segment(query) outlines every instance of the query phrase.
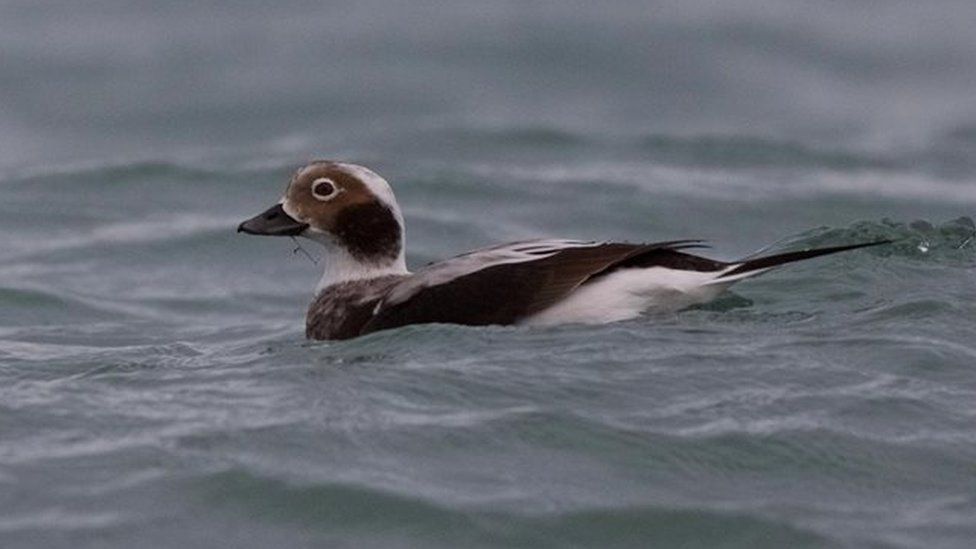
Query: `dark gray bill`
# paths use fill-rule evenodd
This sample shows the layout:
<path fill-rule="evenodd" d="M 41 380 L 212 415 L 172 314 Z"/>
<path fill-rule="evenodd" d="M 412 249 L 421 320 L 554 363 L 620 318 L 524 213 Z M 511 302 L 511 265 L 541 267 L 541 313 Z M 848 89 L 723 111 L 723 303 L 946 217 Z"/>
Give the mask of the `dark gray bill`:
<path fill-rule="evenodd" d="M 281 204 L 277 204 L 259 215 L 245 221 L 239 225 L 237 231 L 255 235 L 284 236 L 297 236 L 308 228 L 308 224 L 302 223 L 289 216 L 283 209 Z"/>

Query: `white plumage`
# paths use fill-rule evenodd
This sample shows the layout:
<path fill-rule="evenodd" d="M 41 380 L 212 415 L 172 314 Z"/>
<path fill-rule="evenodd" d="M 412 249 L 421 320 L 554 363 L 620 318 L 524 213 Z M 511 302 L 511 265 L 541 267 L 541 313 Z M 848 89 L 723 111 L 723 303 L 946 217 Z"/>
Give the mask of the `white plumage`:
<path fill-rule="evenodd" d="M 541 326 L 571 323 L 599 324 L 620 321 L 634 318 L 645 312 L 670 312 L 711 301 L 735 281 L 718 281 L 718 277 L 732 268 L 717 272 L 705 272 L 676 270 L 662 267 L 620 269 L 596 281 L 579 287 L 564 299 L 552 306 L 523 320 L 520 324 Z"/>

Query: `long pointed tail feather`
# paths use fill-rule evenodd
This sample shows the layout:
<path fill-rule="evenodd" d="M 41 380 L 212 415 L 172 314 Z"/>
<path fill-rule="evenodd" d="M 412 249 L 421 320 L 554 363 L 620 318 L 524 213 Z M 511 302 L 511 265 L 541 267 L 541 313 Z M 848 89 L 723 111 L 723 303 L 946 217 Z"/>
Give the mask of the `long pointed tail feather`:
<path fill-rule="evenodd" d="M 772 268 L 785 264 L 821 256 L 857 249 L 892 243 L 892 240 L 881 240 L 851 245 L 838 246 L 783 253 L 747 260 L 737 264 L 731 269 L 715 279 L 714 283 L 729 282 L 756 275 Z"/>

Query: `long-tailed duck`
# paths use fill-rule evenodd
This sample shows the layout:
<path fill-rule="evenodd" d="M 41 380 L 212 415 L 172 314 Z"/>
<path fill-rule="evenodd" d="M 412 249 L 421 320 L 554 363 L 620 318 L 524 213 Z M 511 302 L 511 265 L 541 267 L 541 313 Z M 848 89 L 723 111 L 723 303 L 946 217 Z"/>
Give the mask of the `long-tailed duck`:
<path fill-rule="evenodd" d="M 712 300 L 732 284 L 789 262 L 885 243 L 880 241 L 784 253 L 734 262 L 717 261 L 688 253 L 689 249 L 704 247 L 701 240 L 683 240 L 643 244 L 541 239 L 504 244 L 473 251 L 424 267 L 413 274 L 406 269 L 403 218 L 390 186 L 383 178 L 363 166 L 331 161 L 315 161 L 299 169 L 290 180 L 282 200 L 268 210 L 240 224 L 237 231 L 255 235 L 302 236 L 320 243 L 326 249 L 325 270 L 306 316 L 306 336 L 313 339 L 345 339 L 380 330 L 418 323 L 451 323 L 467 325 L 518 324 L 605 323 L 633 318 L 646 311 L 673 311 Z"/>

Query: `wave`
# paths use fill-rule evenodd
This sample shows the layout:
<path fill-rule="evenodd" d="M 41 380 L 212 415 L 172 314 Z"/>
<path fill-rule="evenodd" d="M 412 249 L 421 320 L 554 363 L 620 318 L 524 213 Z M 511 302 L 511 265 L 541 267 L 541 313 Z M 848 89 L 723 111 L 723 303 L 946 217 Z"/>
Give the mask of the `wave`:
<path fill-rule="evenodd" d="M 256 159 L 236 153 L 223 155 L 189 158 L 178 157 L 117 160 L 95 160 L 41 165 L 20 169 L 8 169 L 2 172 L 0 182 L 7 185 L 53 186 L 68 183 L 76 189 L 79 184 L 91 189 L 101 187 L 111 188 L 119 185 L 132 184 L 148 181 L 164 181 L 169 185 L 200 185 L 202 181 L 210 185 L 231 185 L 238 186 L 251 180 L 252 176 L 273 173 L 289 172 L 296 167 L 296 159 L 274 154 L 261 154 Z"/>
<path fill-rule="evenodd" d="M 189 163 L 155 159 L 135 160 L 129 159 L 116 161 L 104 160 L 96 160 L 62 163 L 55 163 L 17 170 L 7 170 L 4 174 L 4 181 L 12 184 L 27 183 L 36 184 L 48 180 L 55 181 L 64 176 L 80 177 L 91 182 L 100 182 L 108 184 L 132 179 L 163 176 L 181 179 L 189 179 L 213 175 L 214 172 L 193 166 Z"/>
<path fill-rule="evenodd" d="M 496 178 L 503 176 L 517 181 L 555 185 L 619 185 L 637 188 L 643 191 L 678 196 L 690 196 L 700 200 L 720 200 L 732 203 L 750 203 L 842 196 L 942 204 L 976 204 L 976 187 L 967 181 L 955 181 L 915 172 L 883 172 L 864 170 L 853 172 L 837 172 L 830 170 L 800 171 L 783 178 L 760 172 L 734 171 L 694 165 L 670 165 L 654 161 L 621 160 L 608 162 L 565 163 L 529 166 L 522 165 L 472 164 L 467 170 L 479 177 Z"/>
<path fill-rule="evenodd" d="M 710 135 L 686 137 L 663 135 L 653 135 L 640 139 L 640 147 L 658 162 L 731 169 L 746 167 L 750 168 L 765 167 L 820 168 L 845 171 L 866 169 L 877 170 L 891 170 L 898 167 L 897 161 L 879 156 L 840 150 L 822 149 L 791 141 L 778 141 L 759 137 Z"/>
<path fill-rule="evenodd" d="M 91 249 L 119 246 L 139 246 L 158 242 L 175 243 L 208 236 L 233 234 L 234 229 L 241 220 L 239 216 L 218 216 L 189 213 L 178 213 L 166 215 L 155 215 L 148 219 L 133 221 L 100 224 L 85 230 L 79 230 L 53 237 L 47 235 L 37 238 L 24 238 L 12 243 L 13 250 L 4 255 L 8 261 L 19 261 L 46 256 L 55 252 Z"/>
<path fill-rule="evenodd" d="M 920 260 L 942 265 L 967 265 L 976 260 L 976 225 L 971 217 L 961 217 L 937 224 L 922 220 L 907 222 L 884 219 L 880 221 L 859 221 L 845 228 L 818 228 L 793 237 L 784 242 L 786 247 L 823 247 L 855 242 L 867 242 L 881 240 L 892 240 L 891 244 L 875 248 L 865 252 L 884 257 L 897 257 Z"/>
<path fill-rule="evenodd" d="M 523 164 L 532 164 L 534 159 L 550 160 L 557 158 L 572 166 L 582 156 L 594 159 L 611 158 L 622 161 L 648 161 L 665 166 L 698 167 L 712 170 L 777 172 L 828 171 L 843 173 L 871 172 L 888 173 L 923 173 L 955 179 L 971 177 L 975 166 L 971 160 L 971 128 L 967 126 L 934 137 L 927 143 L 900 150 L 844 147 L 813 140 L 805 141 L 760 134 L 710 133 L 609 133 L 558 126 L 472 126 L 426 128 L 419 135 L 416 127 L 394 129 L 386 139 L 410 151 L 413 156 L 424 161 L 433 160 L 432 154 L 450 155 L 456 167 L 459 159 L 484 160 L 486 150 Z"/>
<path fill-rule="evenodd" d="M 822 545 L 827 539 L 823 535 L 797 527 L 769 512 L 697 507 L 675 507 L 639 504 L 573 509 L 569 501 L 562 504 L 572 510 L 543 513 L 524 513 L 467 505 L 458 506 L 384 489 L 349 482 L 303 483 L 286 482 L 237 469 L 194 480 L 194 490 L 207 501 L 222 508 L 238 508 L 248 515 L 258 515 L 277 523 L 290 523 L 359 543 L 395 536 L 403 544 L 405 532 L 414 543 L 424 546 L 514 546 L 561 547 L 572 545 L 611 547 L 642 545 L 674 546 L 684 543 L 699 543 L 708 546 L 735 546 L 760 540 L 772 546 L 808 547 Z"/>

